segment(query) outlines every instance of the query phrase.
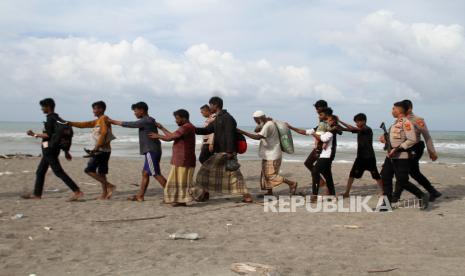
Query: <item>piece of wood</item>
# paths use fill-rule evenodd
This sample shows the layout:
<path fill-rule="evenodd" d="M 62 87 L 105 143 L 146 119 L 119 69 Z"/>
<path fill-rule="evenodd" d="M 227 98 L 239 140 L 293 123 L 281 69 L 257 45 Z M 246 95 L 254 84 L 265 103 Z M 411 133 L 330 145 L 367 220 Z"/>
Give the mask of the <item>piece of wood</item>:
<path fill-rule="evenodd" d="M 263 264 L 248 262 L 244 262 L 246 263 L 233 263 L 230 268 L 231 270 L 232 271 L 241 275 L 253 274 L 254 275 L 277 275 L 277 272 L 275 267 Z"/>
<path fill-rule="evenodd" d="M 367 273 L 380 273 L 389 272 L 399 269 L 397 268 L 392 268 L 388 269 L 374 270 L 368 270 Z"/>
<path fill-rule="evenodd" d="M 129 222 L 138 221 L 151 220 L 164 218 L 167 216 L 163 215 L 161 216 L 146 217 L 138 218 L 118 219 L 110 220 L 99 220 L 93 221 L 91 222 L 100 223 L 114 223 Z"/>

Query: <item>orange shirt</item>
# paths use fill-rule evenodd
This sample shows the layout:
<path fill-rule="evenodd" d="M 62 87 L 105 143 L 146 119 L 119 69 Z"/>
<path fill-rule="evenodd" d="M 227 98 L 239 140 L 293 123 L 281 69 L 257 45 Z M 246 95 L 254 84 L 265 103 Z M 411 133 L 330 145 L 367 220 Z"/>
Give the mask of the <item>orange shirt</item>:
<path fill-rule="evenodd" d="M 104 115 L 93 121 L 79 122 L 68 122 L 71 126 L 79 128 L 93 128 L 92 135 L 95 141 L 95 148 L 102 151 L 111 151 L 110 143 L 113 138 L 111 127 L 111 125 L 108 121 L 108 116 Z"/>

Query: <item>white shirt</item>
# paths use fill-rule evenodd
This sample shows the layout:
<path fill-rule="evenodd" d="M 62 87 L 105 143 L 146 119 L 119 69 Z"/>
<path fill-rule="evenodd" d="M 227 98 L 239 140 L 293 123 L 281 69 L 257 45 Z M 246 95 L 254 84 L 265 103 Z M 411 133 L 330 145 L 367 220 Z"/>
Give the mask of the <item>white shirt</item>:
<path fill-rule="evenodd" d="M 260 140 L 259 151 L 259 157 L 262 159 L 271 161 L 273 160 L 277 160 L 282 158 L 282 153 L 281 149 L 279 133 L 277 128 L 274 122 L 268 120 L 265 124 L 261 130 L 258 134 L 264 137 Z"/>
<path fill-rule="evenodd" d="M 321 134 L 320 138 L 322 142 L 327 144 L 327 145 L 326 149 L 323 148 L 319 158 L 331 158 L 332 152 L 333 133 L 329 132 L 323 132 L 325 133 Z M 314 129 L 308 129 L 310 130 L 306 130 L 306 135 L 310 136 L 316 133 Z"/>

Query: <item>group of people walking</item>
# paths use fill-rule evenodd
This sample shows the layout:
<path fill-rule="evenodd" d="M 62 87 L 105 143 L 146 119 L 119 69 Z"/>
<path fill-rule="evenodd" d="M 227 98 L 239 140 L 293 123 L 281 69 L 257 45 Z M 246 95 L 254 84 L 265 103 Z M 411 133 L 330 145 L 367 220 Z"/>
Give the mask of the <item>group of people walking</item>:
<path fill-rule="evenodd" d="M 183 109 L 172 112 L 178 129 L 169 130 L 149 115 L 149 107 L 145 102 L 139 102 L 131 106 L 137 121 L 117 121 L 105 115 L 106 105 L 102 100 L 92 104 L 93 115 L 98 119 L 84 122 L 72 122 L 61 119 L 55 112 L 55 102 L 50 97 L 39 102 L 46 117 L 43 133 L 36 133 L 30 130 L 26 134 L 41 139 L 42 157 L 37 172 L 35 187 L 33 193 L 22 197 L 29 199 L 38 199 L 42 197 L 45 175 L 49 167 L 74 193 L 70 201 L 80 200 L 84 195 L 79 187 L 64 171 L 58 157 L 62 150 L 67 160 L 72 160 L 69 151 L 73 134 L 72 127 L 83 128 L 92 128 L 93 149 L 86 150 L 89 158 L 85 173 L 101 183 L 103 193 L 97 198 L 103 200 L 112 198 L 115 187 L 106 177 L 111 153 L 111 142 L 115 137 L 112 132 L 112 125 L 138 129 L 140 152 L 144 157 L 140 190 L 128 199 L 134 201 L 143 201 L 150 180 L 153 176 L 164 190 L 164 202 L 176 206 L 185 206 L 192 201 L 208 201 L 211 192 L 243 196 L 243 201 L 249 203 L 253 201 L 241 172 L 237 156 L 243 151 L 244 136 L 260 141 L 258 155 L 262 160 L 260 186 L 266 195 L 273 195 L 273 189 L 282 184 L 287 184 L 291 195 L 297 194 L 298 183 L 281 175 L 282 152 L 279 131 L 273 119 L 269 117 L 262 111 L 255 111 L 252 116 L 257 126 L 254 132 L 249 132 L 239 129 L 235 119 L 223 106 L 223 100 L 218 97 L 212 97 L 207 105 L 201 106 L 200 111 L 205 118 L 205 124 L 201 127 L 194 126 L 189 119 L 190 113 Z M 358 146 L 356 159 L 350 172 L 344 197 L 348 197 L 354 180 L 362 177 L 365 171 L 369 171 L 379 187 L 381 195 L 385 195 L 388 200 L 387 204 L 398 201 L 404 188 L 420 199 L 422 208 L 427 208 L 429 201 L 433 201 L 441 195 L 420 171 L 419 162 L 426 146 L 431 159 L 435 161 L 437 157 L 433 142 L 423 119 L 413 114 L 413 104 L 408 100 L 394 103 L 392 111 L 394 122 L 389 129 L 388 135 L 379 137 L 381 142 L 387 144 L 388 151 L 380 175 L 378 171 L 373 144 L 373 131 L 367 124 L 367 116 L 361 112 L 354 117 L 355 126 L 341 121 L 324 100 L 319 100 L 314 105 L 319 121 L 316 127 L 308 130 L 297 128 L 286 122 L 287 127 L 299 134 L 313 137 L 314 143 L 313 149 L 304 163 L 311 173 L 312 178 L 311 201 L 317 201 L 320 189 L 324 189 L 326 195 L 337 196 L 332 175 L 332 165 L 337 149 L 337 136 L 346 131 L 357 133 Z M 163 175 L 160 168 L 162 153 L 161 141 L 173 142 L 171 162 L 171 168 L 167 179 Z M 201 166 L 194 180 L 196 162 L 196 135 L 202 135 L 202 144 L 199 159 Z M 409 175 L 427 191 L 424 192 L 409 181 Z M 397 185 L 392 185 L 395 176 Z"/>

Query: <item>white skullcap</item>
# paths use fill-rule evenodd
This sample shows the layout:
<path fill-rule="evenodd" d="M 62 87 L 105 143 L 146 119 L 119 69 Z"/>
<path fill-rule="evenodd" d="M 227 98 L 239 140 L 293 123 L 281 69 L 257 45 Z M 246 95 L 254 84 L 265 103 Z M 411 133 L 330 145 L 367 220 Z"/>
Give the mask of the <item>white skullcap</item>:
<path fill-rule="evenodd" d="M 256 110 L 253 114 L 253 117 L 256 118 L 264 117 L 265 115 L 265 113 L 263 111 L 259 110 L 257 112 Z"/>

